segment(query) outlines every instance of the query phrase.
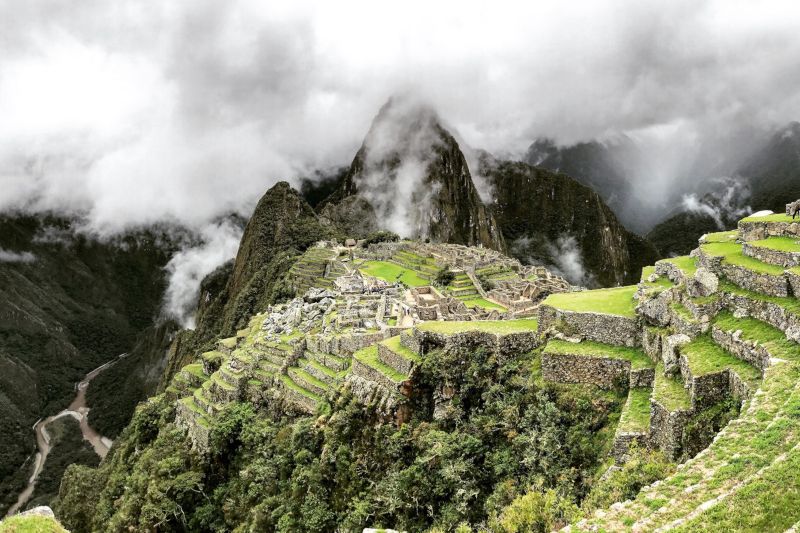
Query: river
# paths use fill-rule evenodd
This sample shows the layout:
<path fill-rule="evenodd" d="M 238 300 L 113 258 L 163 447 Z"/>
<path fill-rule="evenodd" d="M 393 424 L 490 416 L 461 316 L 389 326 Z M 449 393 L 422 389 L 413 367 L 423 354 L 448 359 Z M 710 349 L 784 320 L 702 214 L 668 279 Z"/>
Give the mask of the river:
<path fill-rule="evenodd" d="M 56 414 L 39 421 L 33 426 L 38 450 L 35 456 L 33 472 L 25 489 L 21 492 L 15 505 L 10 508 L 6 516 L 10 516 L 14 514 L 26 504 L 33 494 L 38 477 L 44 468 L 47 457 L 51 449 L 50 442 L 50 436 L 47 431 L 47 426 L 53 421 L 69 415 L 78 421 L 84 439 L 91 444 L 95 452 L 101 459 L 105 457 L 113 443 L 110 439 L 100 435 L 88 424 L 88 413 L 90 409 L 86 402 L 86 391 L 92 379 L 121 359 L 127 356 L 127 353 L 123 353 L 88 373 L 83 380 L 76 384 L 76 396 L 67 408 Z"/>

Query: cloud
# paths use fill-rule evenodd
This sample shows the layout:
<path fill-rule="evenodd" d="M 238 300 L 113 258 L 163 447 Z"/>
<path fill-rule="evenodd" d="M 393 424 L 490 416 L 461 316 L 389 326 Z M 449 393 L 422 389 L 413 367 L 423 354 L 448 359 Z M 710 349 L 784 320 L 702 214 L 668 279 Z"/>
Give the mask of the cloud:
<path fill-rule="evenodd" d="M 677 1 L 670 3 L 628 0 L 558 4 L 468 1 L 427 3 L 417 0 L 398 6 L 380 2 L 282 2 L 186 0 L 165 3 L 137 0 L 42 1 L 0 4 L 0 209 L 51 210 L 83 214 L 93 232 L 109 234 L 156 221 L 176 222 L 198 231 L 229 212 L 248 216 L 261 194 L 276 181 L 351 161 L 377 109 L 392 94 L 409 90 L 430 103 L 466 144 L 498 153 L 521 154 L 534 138 L 548 136 L 563 144 L 622 132 L 645 143 L 646 154 L 636 172 L 637 186 L 655 202 L 666 191 L 695 178 L 692 162 L 699 151 L 711 160 L 739 153 L 751 130 L 772 129 L 800 116 L 800 70 L 795 67 L 800 51 L 800 9 L 795 2 Z"/>
<path fill-rule="evenodd" d="M 31 263 L 36 260 L 35 256 L 29 252 L 17 252 L 6 250 L 0 247 L 0 263 Z"/>
<path fill-rule="evenodd" d="M 593 286 L 597 283 L 592 275 L 586 271 L 583 263 L 582 252 L 574 236 L 562 235 L 554 242 L 548 243 L 546 247 L 553 259 L 554 263 L 553 271 L 567 279 L 572 285 L 587 286 Z"/>
<path fill-rule="evenodd" d="M 169 284 L 166 292 L 163 310 L 166 315 L 179 321 L 183 327 L 194 328 L 195 309 L 198 299 L 201 281 L 216 268 L 236 254 L 242 235 L 242 228 L 227 219 L 226 221 L 208 225 L 200 231 L 200 242 L 193 246 L 185 248 L 174 255 L 166 266 Z"/>
<path fill-rule="evenodd" d="M 720 230 L 725 230 L 728 226 L 752 211 L 751 207 L 745 204 L 751 194 L 748 185 L 740 178 L 724 177 L 710 180 L 710 184 L 715 186 L 715 194 L 700 197 L 694 193 L 684 195 L 681 202 L 683 210 L 709 216 L 713 219 Z"/>

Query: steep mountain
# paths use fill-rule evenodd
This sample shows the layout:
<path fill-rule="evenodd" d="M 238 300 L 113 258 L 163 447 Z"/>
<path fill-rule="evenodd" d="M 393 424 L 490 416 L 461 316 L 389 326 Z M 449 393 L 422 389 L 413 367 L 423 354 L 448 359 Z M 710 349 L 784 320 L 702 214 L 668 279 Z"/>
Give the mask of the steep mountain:
<path fill-rule="evenodd" d="M 494 220 L 481 200 L 472 178 L 466 159 L 453 135 L 444 127 L 435 112 L 427 106 L 401 98 L 393 98 L 381 108 L 337 191 L 325 202 L 321 212 L 322 217 L 351 231 L 358 229 L 359 236 L 378 227 L 390 230 L 403 236 L 467 245 L 480 245 L 502 251 L 506 245 Z M 375 223 L 364 224 L 364 216 Z M 373 213 L 364 209 L 367 204 L 372 207 Z"/>
<path fill-rule="evenodd" d="M 755 209 L 768 209 L 778 212 L 782 212 L 786 203 L 800 198 L 800 122 L 792 122 L 775 133 L 764 146 L 748 159 L 746 163 L 739 168 L 738 174 L 748 179 L 751 189 L 751 195 L 750 202 Z"/>
<path fill-rule="evenodd" d="M 220 267 L 202 281 L 195 330 L 183 330 L 172 345 L 168 367 L 163 380 L 168 381 L 177 369 L 191 361 L 197 353 L 207 347 L 213 337 L 231 335 L 244 326 L 249 316 L 257 309 L 263 309 L 268 304 L 294 294 L 283 283 L 283 277 L 299 254 L 316 242 L 336 235 L 336 230 L 323 224 L 309 204 L 287 182 L 279 182 L 264 194 L 247 224 L 235 260 Z"/>
<path fill-rule="evenodd" d="M 633 282 L 638 279 L 642 266 L 655 260 L 657 252 L 649 242 L 625 229 L 597 193 L 566 175 L 555 173 L 520 162 L 502 161 L 483 156 L 481 164 L 481 174 L 489 178 L 493 193 L 492 212 L 509 244 L 512 255 L 524 261 L 553 265 L 575 283 L 607 286 Z"/>
<path fill-rule="evenodd" d="M 87 372 L 125 352 L 129 352 L 154 321 L 158 313 L 166 284 L 164 268 L 175 246 L 166 236 L 155 231 L 134 233 L 109 241 L 100 241 L 75 232 L 71 221 L 55 217 L 5 216 L 0 219 L 0 514 L 13 502 L 30 474 L 35 441 L 31 427 L 41 417 L 54 414 L 68 405 L 75 393 L 74 386 Z M 117 399 L 92 410 L 93 420 L 104 420 L 103 428 L 111 438 L 126 424 L 135 404 L 155 390 L 158 379 L 137 378 L 135 374 L 121 376 L 113 366 L 108 372 L 108 379 L 115 375 L 122 386 L 107 387 L 100 384 L 92 392 Z M 144 371 L 149 367 L 158 371 L 163 363 L 164 352 L 140 349 L 125 362 Z"/>

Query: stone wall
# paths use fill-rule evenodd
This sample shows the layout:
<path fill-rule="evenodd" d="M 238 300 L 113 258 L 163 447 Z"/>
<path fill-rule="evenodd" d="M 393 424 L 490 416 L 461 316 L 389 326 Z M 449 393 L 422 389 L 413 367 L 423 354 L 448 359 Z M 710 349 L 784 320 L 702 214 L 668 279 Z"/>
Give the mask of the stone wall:
<path fill-rule="evenodd" d="M 415 363 L 411 360 L 407 359 L 393 351 L 388 347 L 382 344 L 378 344 L 378 356 L 380 361 L 385 364 L 404 374 L 409 375 Z"/>
<path fill-rule="evenodd" d="M 800 236 L 800 223 L 796 222 L 764 221 L 752 220 L 754 221 L 740 221 L 738 224 L 740 238 L 745 241 L 763 240 L 771 236 Z"/>
<path fill-rule="evenodd" d="M 359 376 L 365 380 L 373 382 L 383 387 L 389 391 L 399 391 L 400 383 L 394 381 L 381 372 L 359 361 L 358 359 L 354 358 L 352 362 L 350 375 Z"/>
<path fill-rule="evenodd" d="M 616 465 L 621 465 L 625 463 L 631 446 L 635 443 L 641 447 L 648 446 L 649 442 L 648 434 L 641 432 L 622 432 L 618 431 L 615 435 L 610 454 L 614 458 Z"/>
<path fill-rule="evenodd" d="M 629 387 L 634 388 L 640 387 L 649 388 L 653 387 L 655 375 L 655 369 L 651 368 L 643 368 L 641 369 L 631 370 L 629 376 Z"/>
<path fill-rule="evenodd" d="M 654 363 L 657 363 L 661 361 L 662 344 L 662 335 L 665 335 L 666 330 L 654 327 L 647 326 L 643 328 L 641 345 L 642 345 L 643 350 Z"/>
<path fill-rule="evenodd" d="M 565 311 L 546 305 L 542 305 L 539 310 L 539 333 L 544 333 L 553 328 L 571 336 L 578 336 L 585 339 L 612 345 L 635 347 L 641 343 L 641 329 L 638 319 L 607 314 Z"/>
<path fill-rule="evenodd" d="M 682 451 L 682 441 L 685 428 L 689 421 L 691 416 L 691 412 L 687 410 L 668 411 L 661 403 L 651 399 L 651 415 L 649 439 L 650 446 L 660 450 L 671 459 L 675 461 Z"/>
<path fill-rule="evenodd" d="M 629 361 L 617 359 L 590 357 L 583 355 L 559 354 L 542 352 L 542 374 L 545 380 L 560 383 L 575 383 L 592 384 L 604 389 L 610 389 L 628 384 L 631 365 Z"/>
<path fill-rule="evenodd" d="M 729 293 L 724 293 L 727 307 L 733 311 L 735 315 L 745 316 L 749 316 L 768 323 L 784 332 L 788 339 L 800 342 L 800 315 L 788 311 L 783 307 L 775 303 L 750 298 L 745 296 Z"/>
<path fill-rule="evenodd" d="M 391 417 L 400 404 L 401 396 L 383 387 L 375 382 L 351 373 L 346 377 L 346 385 L 350 390 L 359 402 L 365 405 L 374 405 L 377 411 L 387 418 Z"/>
<path fill-rule="evenodd" d="M 776 275 L 755 272 L 746 268 L 724 262 L 720 257 L 711 256 L 699 248 L 699 260 L 702 265 L 718 275 L 726 278 L 736 285 L 745 289 L 772 296 L 784 297 L 789 295 L 789 283 L 784 273 Z"/>
<path fill-rule="evenodd" d="M 741 337 L 741 331 L 725 331 L 716 326 L 712 327 L 712 337 L 715 342 L 724 349 L 738 358 L 751 364 L 761 370 L 762 374 L 769 365 L 771 355 L 764 346 L 755 342 L 746 340 Z"/>
<path fill-rule="evenodd" d="M 756 246 L 746 242 L 742 246 L 743 255 L 752 257 L 762 262 L 784 267 L 789 268 L 800 266 L 800 252 L 792 252 L 775 250 L 761 246 Z"/>

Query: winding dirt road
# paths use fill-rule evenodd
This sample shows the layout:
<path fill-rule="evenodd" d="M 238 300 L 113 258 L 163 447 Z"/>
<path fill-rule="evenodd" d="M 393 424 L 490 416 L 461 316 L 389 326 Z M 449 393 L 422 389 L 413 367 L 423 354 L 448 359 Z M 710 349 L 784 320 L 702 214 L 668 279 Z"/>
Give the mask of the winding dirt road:
<path fill-rule="evenodd" d="M 37 479 L 43 469 L 48 455 L 51 449 L 50 436 L 46 427 L 53 421 L 69 415 L 78 421 L 84 439 L 90 443 L 96 453 L 101 459 L 105 457 L 113 442 L 109 439 L 100 435 L 88 424 L 88 413 L 90 409 L 86 402 L 86 391 L 92 379 L 128 354 L 124 353 L 88 373 L 83 380 L 76 384 L 76 396 L 67 409 L 37 422 L 33 427 L 36 437 L 38 451 L 35 456 L 33 472 L 25 489 L 21 492 L 15 505 L 10 508 L 6 516 L 12 516 L 27 503 L 34 491 Z"/>

